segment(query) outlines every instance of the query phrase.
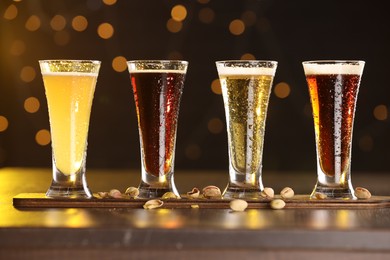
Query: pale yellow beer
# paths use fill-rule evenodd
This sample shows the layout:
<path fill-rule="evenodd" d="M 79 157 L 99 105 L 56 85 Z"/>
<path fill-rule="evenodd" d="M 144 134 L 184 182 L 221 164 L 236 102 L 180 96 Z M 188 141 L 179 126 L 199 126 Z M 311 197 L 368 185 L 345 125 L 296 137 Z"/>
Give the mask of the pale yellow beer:
<path fill-rule="evenodd" d="M 41 60 L 39 62 L 43 79 L 48 108 L 51 134 L 53 177 L 51 185 L 46 193 L 47 197 L 66 197 L 70 198 L 75 197 L 89 198 L 93 197 L 86 181 L 86 161 L 87 141 L 91 109 L 100 65 L 100 61 L 82 60 Z"/>
<path fill-rule="evenodd" d="M 97 77 L 97 73 L 59 72 L 51 72 L 47 73 L 43 73 L 43 77 L 47 100 L 50 120 L 52 143 L 52 147 L 57 168 L 65 175 L 70 175 L 78 172 L 82 164 L 87 143 L 87 137 L 92 103 Z"/>

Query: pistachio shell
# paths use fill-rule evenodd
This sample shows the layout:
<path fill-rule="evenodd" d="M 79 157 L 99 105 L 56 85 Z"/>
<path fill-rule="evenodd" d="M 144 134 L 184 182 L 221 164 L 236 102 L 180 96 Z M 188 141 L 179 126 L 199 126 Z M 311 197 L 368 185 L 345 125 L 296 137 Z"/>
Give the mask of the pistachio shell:
<path fill-rule="evenodd" d="M 291 198 L 294 196 L 294 191 L 293 189 L 289 187 L 285 187 L 285 189 L 284 187 L 280 193 L 281 197 L 286 199 Z"/>
<path fill-rule="evenodd" d="M 286 203 L 281 199 L 275 199 L 271 201 L 270 204 L 271 208 L 274 209 L 283 209 L 285 207 Z"/>
<path fill-rule="evenodd" d="M 198 198 L 200 194 L 200 190 L 198 188 L 194 187 L 191 191 L 187 192 L 187 196 L 191 198 Z"/>
<path fill-rule="evenodd" d="M 245 210 L 248 206 L 248 205 L 247 201 L 240 199 L 235 199 L 231 201 L 229 205 L 230 205 L 230 208 L 234 211 L 245 211 Z"/>
<path fill-rule="evenodd" d="M 269 187 L 266 187 L 262 190 L 264 191 L 261 191 L 260 195 L 265 198 L 273 198 L 274 196 L 274 191 L 273 189 Z"/>
<path fill-rule="evenodd" d="M 130 187 L 126 189 L 125 194 L 129 196 L 131 198 L 136 198 L 139 194 L 139 189 L 135 187 Z"/>
<path fill-rule="evenodd" d="M 203 195 L 204 197 L 209 199 L 216 198 L 221 198 L 221 192 L 219 188 L 216 186 L 210 185 L 203 188 Z"/>
<path fill-rule="evenodd" d="M 109 193 L 107 192 L 98 192 L 96 193 L 100 196 L 98 197 L 105 198 L 109 197 Z"/>
<path fill-rule="evenodd" d="M 367 199 L 371 198 L 371 194 L 369 190 L 365 188 L 361 187 L 356 187 L 355 190 L 355 196 L 359 199 Z"/>
<path fill-rule="evenodd" d="M 317 191 L 314 195 L 316 199 L 326 199 L 327 197 L 327 195 L 323 193 L 318 192 Z"/>
<path fill-rule="evenodd" d="M 113 198 L 122 198 L 122 194 L 119 190 L 115 189 L 111 189 L 109 193 L 109 196 Z"/>
<path fill-rule="evenodd" d="M 143 206 L 144 209 L 152 209 L 161 207 L 163 205 L 163 201 L 156 199 L 151 199 L 153 200 L 148 200 Z"/>
<path fill-rule="evenodd" d="M 174 193 L 172 192 L 167 192 L 163 194 L 161 198 L 164 199 L 177 199 L 181 197 L 179 197 Z"/>

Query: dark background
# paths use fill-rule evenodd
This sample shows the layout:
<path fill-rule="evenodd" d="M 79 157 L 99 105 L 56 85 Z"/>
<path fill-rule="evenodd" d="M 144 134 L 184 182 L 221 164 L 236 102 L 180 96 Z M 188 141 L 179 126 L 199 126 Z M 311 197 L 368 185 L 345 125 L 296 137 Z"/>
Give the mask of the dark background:
<path fill-rule="evenodd" d="M 216 60 L 239 59 L 247 52 L 257 59 L 278 60 L 278 66 L 273 86 L 283 82 L 287 83 L 291 92 L 286 98 L 280 98 L 272 92 L 270 100 L 266 129 L 263 169 L 282 171 L 299 171 L 316 170 L 314 132 L 309 98 L 301 61 L 316 59 L 357 59 L 366 61 L 357 106 L 353 140 L 352 169 L 358 171 L 389 171 L 390 151 L 390 126 L 387 114 L 390 103 L 388 76 L 390 56 L 390 21 L 386 1 L 336 0 L 319 1 L 303 0 L 250 0 L 242 1 L 216 0 L 204 1 L 118 0 L 113 6 L 98 0 L 74 0 L 60 1 L 38 0 L 18 1 L 2 0 L 0 4 L 0 61 L 1 65 L 0 84 L 0 115 L 8 119 L 8 126 L 0 135 L 0 166 L 51 166 L 51 145 L 39 145 L 35 140 L 36 133 L 42 129 L 49 129 L 46 100 L 38 63 L 39 59 L 96 59 L 102 61 L 92 109 L 89 136 L 87 167 L 100 168 L 140 168 L 139 142 L 134 101 L 127 70 L 116 72 L 111 65 L 114 57 L 123 56 L 128 60 L 137 59 L 165 59 L 178 58 L 190 61 L 180 111 L 175 164 L 177 169 L 228 169 L 227 139 L 222 95 L 213 93 L 211 83 L 218 77 L 215 65 Z M 182 22 L 182 29 L 175 33 L 168 31 L 167 22 L 171 17 L 171 9 L 178 4 L 185 6 L 188 15 Z M 252 15 L 242 34 L 234 36 L 229 30 L 229 23 L 236 19 L 244 20 L 248 12 Z M 85 31 L 79 32 L 72 28 L 71 21 L 77 14 L 86 17 L 89 23 Z M 98 25 L 107 22 L 114 27 L 114 35 L 108 39 L 102 39 L 97 32 Z M 29 97 L 36 97 L 40 102 L 40 109 L 34 113 L 26 112 L 23 103 Z M 58 32 L 49 25 L 54 15 L 62 15 L 66 20 L 66 26 Z M 31 32 L 24 27 L 30 15 L 39 16 L 41 23 L 37 30 Z M 33 79 L 27 82 L 19 77 L 24 66 L 31 66 L 35 72 Z M 26 50 L 16 55 L 10 51 L 15 41 L 23 41 Z M 206 9 L 214 15 L 210 22 L 200 21 L 199 14 Z M 17 8 L 16 18 L 6 19 L 5 14 L 11 4 Z M 379 119 L 373 115 L 378 105 L 382 108 Z M 65 42 L 58 44 L 55 39 L 62 36 L 67 37 Z M 209 122 L 217 122 L 210 132 Z"/>

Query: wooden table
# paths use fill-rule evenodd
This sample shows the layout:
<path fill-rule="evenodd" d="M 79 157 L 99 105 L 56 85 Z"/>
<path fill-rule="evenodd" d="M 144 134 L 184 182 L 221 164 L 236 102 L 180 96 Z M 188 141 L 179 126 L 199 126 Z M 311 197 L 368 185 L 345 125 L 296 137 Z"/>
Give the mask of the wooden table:
<path fill-rule="evenodd" d="M 344 257 L 341 259 L 390 259 L 390 207 L 348 209 L 342 208 L 318 209 L 308 208 L 276 210 L 268 209 L 249 209 L 244 212 L 232 212 L 228 209 L 164 209 L 146 210 L 142 208 L 15 208 L 12 203 L 13 196 L 26 192 L 45 192 L 51 180 L 50 169 L 12 168 L 0 169 L 0 259 L 149 259 L 153 258 L 168 259 L 256 259 L 262 257 L 269 259 L 323 259 L 333 257 Z M 88 183 L 93 192 L 104 191 L 114 188 L 124 190 L 129 186 L 137 186 L 139 179 L 139 172 L 132 170 L 98 170 L 90 169 L 87 174 Z M 315 173 L 284 172 L 278 173 L 264 172 L 264 183 L 278 191 L 285 186 L 291 186 L 297 193 L 308 194 L 314 185 Z M 214 171 L 180 171 L 176 170 L 176 182 L 180 192 L 184 193 L 194 186 L 201 187 L 212 184 L 223 188 L 227 179 L 227 173 Z M 390 174 L 375 174 L 353 173 L 354 186 L 363 186 L 369 188 L 374 195 L 390 195 Z"/>

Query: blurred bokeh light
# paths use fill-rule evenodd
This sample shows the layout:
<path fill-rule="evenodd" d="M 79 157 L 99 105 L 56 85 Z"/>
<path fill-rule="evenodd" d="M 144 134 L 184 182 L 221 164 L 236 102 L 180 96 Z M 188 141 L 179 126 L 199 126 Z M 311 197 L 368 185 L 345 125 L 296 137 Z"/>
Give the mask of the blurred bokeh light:
<path fill-rule="evenodd" d="M 188 59 L 189 64 L 179 116 L 175 169 L 228 169 L 227 135 L 221 88 L 215 66 L 216 60 L 277 60 L 278 66 L 271 94 L 266 126 L 263 169 L 289 171 L 309 170 L 314 172 L 316 167 L 313 122 L 308 92 L 301 61 L 315 59 L 361 59 L 366 61 L 357 105 L 353 140 L 352 163 L 353 170 L 389 171 L 390 149 L 390 122 L 389 117 L 390 97 L 387 76 L 387 62 L 390 57 L 389 29 L 385 26 L 390 19 L 381 1 L 344 1 L 332 0 L 316 2 L 314 7 L 312 1 L 262 0 L 227 1 L 223 0 L 171 1 L 133 0 L 76 0 L 58 1 L 36 0 L 1 0 L 0 5 L 1 68 L 0 75 L 0 166 L 51 166 L 50 130 L 45 95 L 38 60 L 45 59 L 94 59 L 102 61 L 92 109 L 88 143 L 88 167 L 121 168 L 140 168 L 139 140 L 133 94 L 126 64 L 126 60 L 143 59 Z"/>

